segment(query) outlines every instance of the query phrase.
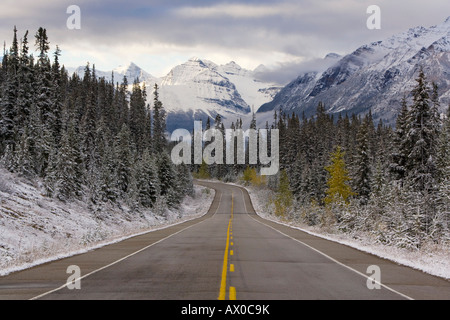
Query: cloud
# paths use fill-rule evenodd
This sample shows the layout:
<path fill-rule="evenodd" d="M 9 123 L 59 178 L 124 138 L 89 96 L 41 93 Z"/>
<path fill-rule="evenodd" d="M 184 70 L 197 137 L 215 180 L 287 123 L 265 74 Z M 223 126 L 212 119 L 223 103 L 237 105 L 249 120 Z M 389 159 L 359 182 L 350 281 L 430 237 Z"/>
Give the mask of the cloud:
<path fill-rule="evenodd" d="M 245 68 L 253 68 L 260 64 L 265 64 L 291 77 L 294 71 L 301 71 L 305 65 L 300 62 L 308 61 L 311 67 L 315 58 L 322 57 L 329 52 L 349 53 L 363 44 L 378 40 L 417 25 L 429 26 L 443 22 L 450 8 L 448 0 L 433 0 L 433 5 L 417 0 L 377 1 L 382 11 L 382 30 L 371 31 L 366 28 L 367 7 L 373 3 L 369 0 L 344 0 L 337 2 L 333 0 L 225 0 L 221 1 L 205 0 L 135 0 L 131 1 L 115 0 L 103 1 L 81 0 L 38 1 L 30 0 L 2 0 L 0 15 L 0 40 L 6 40 L 7 46 L 11 43 L 13 26 L 17 26 L 20 38 L 26 30 L 30 31 L 29 41 L 40 26 L 47 28 L 52 48 L 57 44 L 63 49 L 63 57 L 70 57 L 70 64 L 92 59 L 98 59 L 99 68 L 112 69 L 119 60 L 133 61 L 139 65 L 155 68 L 156 63 L 164 64 L 157 69 L 165 70 L 194 55 L 211 60 L 217 58 L 234 60 Z M 65 25 L 69 16 L 66 12 L 67 6 L 77 4 L 81 9 L 81 30 L 68 30 Z M 150 68 L 149 73 L 159 73 Z"/>
<path fill-rule="evenodd" d="M 340 59 L 340 55 L 335 54 L 331 54 L 324 58 L 317 58 L 298 60 L 287 62 L 280 62 L 268 68 L 260 68 L 256 73 L 256 77 L 260 80 L 270 82 L 274 82 L 280 85 L 285 85 L 287 84 L 301 75 L 307 73 L 320 73 L 326 70 L 335 64 Z"/>
<path fill-rule="evenodd" d="M 185 18 L 203 19 L 208 18 L 229 17 L 239 19 L 258 18 L 262 18 L 274 16 L 284 16 L 294 14 L 298 7 L 288 3 L 282 3 L 279 5 L 275 4 L 267 5 L 243 4 L 237 4 L 225 3 L 211 6 L 197 7 L 186 7 L 176 8 L 174 11 L 175 15 Z"/>

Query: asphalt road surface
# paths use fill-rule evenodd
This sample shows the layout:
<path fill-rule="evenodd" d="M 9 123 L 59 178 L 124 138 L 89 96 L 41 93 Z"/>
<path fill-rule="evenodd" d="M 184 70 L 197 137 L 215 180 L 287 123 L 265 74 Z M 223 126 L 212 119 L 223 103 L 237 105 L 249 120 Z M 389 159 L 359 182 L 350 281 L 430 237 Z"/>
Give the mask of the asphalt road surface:
<path fill-rule="evenodd" d="M 195 220 L 139 236 L 86 253 L 35 267 L 0 278 L 0 300 L 78 300 L 248 300 L 360 300 L 379 299 L 383 300 L 430 299 L 450 300 L 450 282 L 388 261 L 343 245 L 315 237 L 295 229 L 265 220 L 256 215 L 247 192 L 242 188 L 228 184 L 198 181 L 197 183 L 216 190 L 215 198 L 207 215 Z"/>

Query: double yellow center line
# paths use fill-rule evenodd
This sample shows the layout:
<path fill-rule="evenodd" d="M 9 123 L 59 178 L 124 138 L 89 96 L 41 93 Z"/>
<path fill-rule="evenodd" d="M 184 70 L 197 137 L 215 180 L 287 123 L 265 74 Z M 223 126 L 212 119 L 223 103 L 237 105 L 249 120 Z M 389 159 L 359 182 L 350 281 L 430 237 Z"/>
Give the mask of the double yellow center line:
<path fill-rule="evenodd" d="M 231 214 L 228 226 L 227 233 L 226 245 L 223 264 L 221 284 L 219 296 L 218 300 L 225 300 L 226 298 L 227 279 L 228 265 L 228 254 L 233 255 L 233 250 L 230 251 L 230 243 L 230 239 L 232 239 L 232 227 L 234 207 L 234 195 L 232 192 L 231 209 Z M 229 287 L 229 300 L 236 300 L 236 289 L 233 287 Z M 234 273 L 234 265 L 230 265 L 230 271 Z"/>

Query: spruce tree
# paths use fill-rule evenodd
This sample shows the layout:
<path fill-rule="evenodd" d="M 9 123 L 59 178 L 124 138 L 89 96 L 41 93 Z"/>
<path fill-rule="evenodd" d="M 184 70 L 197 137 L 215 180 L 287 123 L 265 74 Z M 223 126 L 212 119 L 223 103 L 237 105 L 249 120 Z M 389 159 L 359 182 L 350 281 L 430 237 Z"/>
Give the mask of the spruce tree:
<path fill-rule="evenodd" d="M 131 142 L 131 135 L 128 126 L 125 124 L 123 124 L 122 128 L 116 138 L 115 143 L 115 149 L 116 171 L 117 187 L 122 196 L 126 195 L 129 190 L 130 183 L 132 175 L 132 150 L 130 140 Z"/>
<path fill-rule="evenodd" d="M 19 79 L 18 95 L 17 102 L 15 123 L 17 124 L 17 134 L 20 136 L 23 132 L 28 124 L 33 102 L 34 102 L 34 81 L 35 83 L 34 74 L 34 61 L 32 56 L 29 56 L 28 39 L 28 31 L 26 31 L 22 41 L 22 49 L 20 57 L 18 77 Z"/>
<path fill-rule="evenodd" d="M 446 117 L 443 122 L 441 130 L 439 134 L 437 145 L 437 153 L 436 162 L 438 173 L 439 182 L 441 183 L 445 181 L 450 182 L 450 105 L 449 105 Z"/>
<path fill-rule="evenodd" d="M 190 170 L 188 165 L 187 165 L 183 163 L 182 164 L 177 166 L 176 169 L 176 173 L 179 178 L 178 188 L 178 192 L 179 198 L 181 198 L 187 195 L 188 196 L 193 196 L 194 194 L 194 189 L 193 178 Z"/>
<path fill-rule="evenodd" d="M 97 173 L 98 179 L 96 183 L 96 188 L 95 193 L 101 201 L 108 202 L 115 202 L 119 197 L 117 186 L 114 147 L 112 141 L 111 131 L 107 126 L 102 117 L 101 119 L 96 134 L 95 145 L 96 143 L 99 158 L 96 167 L 99 172 Z"/>
<path fill-rule="evenodd" d="M 35 174 L 33 161 L 34 161 L 31 151 L 31 147 L 32 139 L 30 139 L 29 129 L 26 125 L 21 135 L 16 148 L 15 157 L 15 166 L 16 170 L 15 171 L 21 174 L 31 178 Z"/>
<path fill-rule="evenodd" d="M 19 87 L 18 80 L 19 58 L 19 51 L 17 37 L 17 30 L 14 26 L 14 32 L 13 43 L 10 50 L 9 55 L 6 56 L 6 60 L 1 63 L 5 65 L 5 71 L 3 85 L 1 89 L 1 94 L 2 98 L 0 102 L 0 152 L 8 147 L 9 151 L 13 153 L 15 149 L 16 135 L 17 127 L 16 122 L 18 93 Z"/>
<path fill-rule="evenodd" d="M 178 181 L 176 176 L 176 172 L 172 163 L 170 157 L 166 151 L 165 151 L 160 154 L 156 155 L 156 159 L 158 174 L 160 185 L 160 195 L 166 199 L 166 203 L 171 207 L 179 203 L 179 196 L 177 193 L 177 187 Z"/>
<path fill-rule="evenodd" d="M 370 125 L 370 121 L 367 116 L 364 122 L 359 129 L 357 137 L 357 147 L 355 159 L 356 164 L 354 182 L 355 190 L 362 204 L 367 204 L 370 197 L 371 191 L 371 184 L 372 174 L 370 156 L 370 134 L 369 129 Z"/>
<path fill-rule="evenodd" d="M 63 92 L 65 88 L 63 88 L 63 81 L 61 71 L 61 67 L 59 62 L 59 58 L 61 54 L 61 51 L 57 45 L 54 55 L 54 62 L 51 67 L 51 71 L 52 83 L 50 90 L 51 110 L 51 115 L 52 121 L 48 124 L 51 125 L 50 131 L 51 130 L 54 136 L 56 144 L 58 145 L 61 138 L 62 123 L 61 121 L 63 105 Z"/>
<path fill-rule="evenodd" d="M 164 108 L 162 103 L 159 99 L 159 91 L 158 93 L 159 88 L 157 84 L 155 84 L 154 89 L 154 93 L 153 116 L 153 130 L 154 152 L 157 154 L 161 153 L 165 150 L 167 145 L 166 132 L 166 116 Z"/>
<path fill-rule="evenodd" d="M 130 99 L 129 121 L 129 125 L 132 138 L 138 149 L 138 151 L 143 151 L 142 147 L 145 142 L 145 126 L 147 125 L 146 120 L 146 116 L 145 87 L 143 91 L 136 79 L 133 85 L 132 91 Z"/>
<path fill-rule="evenodd" d="M 435 159 L 436 134 L 439 123 L 431 104 L 430 95 L 430 89 L 425 77 L 423 70 L 420 70 L 419 77 L 416 79 L 417 83 L 413 91 L 414 102 L 411 108 L 409 116 L 407 139 L 408 146 L 410 147 L 406 166 L 408 173 L 408 179 L 412 187 L 418 191 L 431 191 L 434 187 L 436 174 Z"/>
<path fill-rule="evenodd" d="M 226 136 L 224 123 L 222 122 L 222 118 L 220 114 L 217 114 L 216 118 L 215 119 L 215 129 L 219 131 L 221 134 L 223 138 L 223 143 L 222 147 L 224 151 L 223 154 L 223 160 L 222 158 L 223 163 L 222 165 L 218 165 L 217 168 L 217 179 L 221 179 L 226 176 L 227 172 L 226 159 L 226 151 L 225 153 L 226 147 Z"/>
<path fill-rule="evenodd" d="M 50 154 L 50 163 L 46 170 L 46 184 L 48 189 L 54 196 L 63 201 L 70 200 L 81 196 L 82 184 L 81 153 L 78 145 L 79 141 L 73 121 L 69 125 L 66 132 L 63 133 L 61 142 L 61 146 L 56 153 L 54 148 Z"/>
<path fill-rule="evenodd" d="M 407 138 L 408 130 L 409 112 L 406 100 L 406 97 L 403 97 L 401 111 L 397 117 L 395 134 L 394 135 L 394 151 L 392 155 L 392 161 L 390 166 L 390 170 L 395 180 L 399 181 L 401 186 L 403 185 L 403 182 L 406 176 L 407 170 L 406 166 L 408 161 L 410 147 L 409 142 Z"/>
<path fill-rule="evenodd" d="M 137 165 L 136 175 L 137 187 L 137 195 L 139 204 L 145 207 L 149 208 L 153 207 L 157 199 L 161 192 L 160 188 L 160 184 L 156 164 L 148 149 L 144 150 L 141 158 Z"/>
<path fill-rule="evenodd" d="M 37 79 L 37 104 L 40 110 L 42 116 L 42 120 L 49 130 L 54 127 L 55 116 L 52 109 L 53 102 L 52 98 L 52 89 L 53 83 L 50 60 L 47 54 L 50 48 L 46 31 L 47 30 L 40 27 L 35 37 L 36 39 L 36 45 L 39 53 L 39 57 L 37 63 L 38 74 Z"/>
<path fill-rule="evenodd" d="M 4 151 L 9 145 L 10 150 L 14 151 L 15 142 L 15 138 L 16 122 L 15 123 L 16 113 L 17 89 L 15 85 L 15 75 L 10 72 L 8 72 L 2 88 L 2 99 L 0 102 L 0 143 L 1 141 L 0 151 Z"/>

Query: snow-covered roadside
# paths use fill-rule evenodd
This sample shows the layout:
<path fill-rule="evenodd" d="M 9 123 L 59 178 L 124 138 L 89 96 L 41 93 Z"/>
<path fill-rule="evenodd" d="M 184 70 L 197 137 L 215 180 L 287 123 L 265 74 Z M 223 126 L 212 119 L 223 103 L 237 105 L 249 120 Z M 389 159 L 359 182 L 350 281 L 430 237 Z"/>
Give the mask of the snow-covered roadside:
<path fill-rule="evenodd" d="M 206 214 L 214 197 L 214 191 L 195 185 L 195 197 L 186 197 L 177 210 L 134 210 L 123 204 L 121 206 L 104 204 L 98 207 L 93 207 L 81 201 L 65 203 L 47 197 L 41 194 L 42 187 L 38 182 L 32 183 L 0 168 L 0 276 L 58 259 L 82 253 L 138 235 L 150 232 L 193 219 Z"/>
<path fill-rule="evenodd" d="M 419 270 L 429 274 L 447 279 L 450 279 L 450 248 L 439 246 L 430 246 L 421 248 L 421 250 L 413 251 L 374 243 L 368 238 L 359 237 L 356 239 L 346 234 L 335 232 L 337 233 L 328 232 L 317 227 L 311 227 L 297 221 L 290 221 L 277 217 L 271 213 L 266 200 L 270 198 L 269 191 L 267 190 L 250 187 L 245 187 L 249 193 L 255 210 L 260 217 L 297 229 L 315 236 L 346 245 L 354 248 L 397 263 L 406 266 Z"/>

